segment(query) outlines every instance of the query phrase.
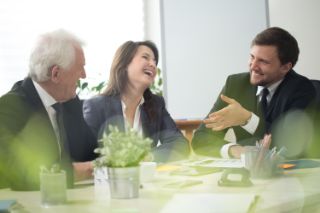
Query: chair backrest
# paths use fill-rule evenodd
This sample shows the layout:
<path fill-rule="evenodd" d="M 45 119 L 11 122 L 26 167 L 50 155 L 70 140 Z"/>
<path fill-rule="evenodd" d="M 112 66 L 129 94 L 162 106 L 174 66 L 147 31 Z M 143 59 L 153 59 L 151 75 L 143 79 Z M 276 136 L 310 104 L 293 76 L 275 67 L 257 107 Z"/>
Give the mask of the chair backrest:
<path fill-rule="evenodd" d="M 182 132 L 187 139 L 188 139 L 189 143 L 191 143 L 194 131 L 199 127 L 202 122 L 202 120 L 198 119 L 194 120 L 175 120 L 176 125 Z"/>
<path fill-rule="evenodd" d="M 309 158 L 320 158 L 320 130 L 319 132 L 320 126 L 320 80 L 313 80 L 315 79 L 311 80 L 311 81 L 316 91 L 316 94 L 314 100 L 314 114 L 312 115 L 312 119 L 314 123 L 313 139 L 306 152 L 306 157 Z"/>
<path fill-rule="evenodd" d="M 315 79 L 311 80 L 312 83 L 316 91 L 315 102 L 316 106 L 319 107 L 320 107 L 320 80 L 313 80 Z"/>

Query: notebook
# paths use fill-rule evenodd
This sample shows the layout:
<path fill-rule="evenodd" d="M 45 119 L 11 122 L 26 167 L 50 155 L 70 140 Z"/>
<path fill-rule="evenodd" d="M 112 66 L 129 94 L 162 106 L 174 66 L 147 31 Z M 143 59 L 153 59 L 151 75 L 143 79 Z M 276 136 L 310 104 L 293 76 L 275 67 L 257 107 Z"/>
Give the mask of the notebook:
<path fill-rule="evenodd" d="M 0 213 L 8 213 L 13 212 L 26 213 L 30 213 L 24 207 L 24 206 L 19 203 L 14 199 L 7 199 L 5 200 L 0 200 Z"/>
<path fill-rule="evenodd" d="M 0 213 L 9 213 L 14 205 L 16 204 L 16 200 L 0 200 Z"/>

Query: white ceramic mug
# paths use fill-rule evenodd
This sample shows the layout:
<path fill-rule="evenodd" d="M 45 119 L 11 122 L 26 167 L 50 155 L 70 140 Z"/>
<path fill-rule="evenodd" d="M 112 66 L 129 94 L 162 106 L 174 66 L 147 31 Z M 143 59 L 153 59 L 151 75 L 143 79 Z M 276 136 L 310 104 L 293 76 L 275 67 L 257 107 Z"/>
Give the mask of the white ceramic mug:
<path fill-rule="evenodd" d="M 140 162 L 140 183 L 149 182 L 153 181 L 154 178 L 156 173 L 156 169 L 157 163 L 155 162 Z"/>

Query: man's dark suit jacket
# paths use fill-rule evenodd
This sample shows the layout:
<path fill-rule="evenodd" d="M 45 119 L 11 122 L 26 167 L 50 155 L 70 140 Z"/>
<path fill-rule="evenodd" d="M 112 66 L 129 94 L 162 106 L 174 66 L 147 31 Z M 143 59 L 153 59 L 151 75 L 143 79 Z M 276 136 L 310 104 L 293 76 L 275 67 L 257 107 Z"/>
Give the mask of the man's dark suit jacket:
<path fill-rule="evenodd" d="M 92 160 L 95 158 L 94 150 L 97 146 L 96 139 L 87 125 L 84 120 L 82 110 L 82 102 L 77 98 L 73 99 L 63 104 L 64 122 L 68 143 L 63 145 L 65 145 L 62 162 L 60 161 L 60 157 L 57 139 L 55 134 L 47 112 L 30 78 L 18 82 L 13 86 L 12 90 L 0 98 L 0 186 L 5 187 L 10 187 L 16 190 L 35 190 L 39 189 L 39 178 L 40 166 L 47 166 L 48 169 L 55 163 L 61 163 L 62 168 L 67 170 L 68 185 L 72 187 L 73 179 L 72 161 L 78 162 Z"/>
<path fill-rule="evenodd" d="M 294 70 L 290 70 L 276 90 L 268 106 L 268 110 L 265 120 L 262 116 L 258 106 L 258 102 L 256 94 L 257 90 L 257 86 L 250 85 L 250 72 L 230 75 L 227 79 L 226 83 L 221 93 L 237 101 L 246 109 L 252 112 L 260 117 L 259 125 L 253 136 L 247 132 L 241 127 L 237 126 L 233 128 L 235 132 L 238 144 L 243 145 L 255 145 L 255 141 L 262 138 L 267 131 L 273 134 L 276 130 L 274 125 L 277 123 L 291 112 L 298 110 L 303 110 L 307 108 L 315 96 L 315 90 L 310 80 L 305 77 L 298 74 Z M 226 143 L 223 139 L 227 130 L 219 131 L 212 131 L 211 129 L 207 129 L 203 123 L 196 131 L 193 138 L 192 145 L 196 153 L 206 155 L 219 156 L 219 152 L 222 146 Z M 222 101 L 219 96 L 216 102 L 208 115 L 225 107 L 227 104 Z M 280 141 L 274 141 L 275 137 L 273 137 L 272 145 L 280 144 Z M 299 118 L 302 116 L 298 113 Z M 297 120 L 298 123 L 300 119 Z"/>
<path fill-rule="evenodd" d="M 152 139 L 153 141 L 152 145 L 153 149 L 153 153 L 156 161 L 162 162 L 172 160 L 176 160 L 187 157 L 189 153 L 188 142 L 176 126 L 173 120 L 165 108 L 165 104 L 163 98 L 152 94 L 153 105 L 155 110 L 156 118 L 153 120 L 149 117 L 143 104 L 141 111 L 141 119 L 143 131 L 143 135 Z M 117 126 L 119 130 L 124 131 L 124 121 L 120 96 L 112 96 L 100 95 L 84 101 L 83 110 L 85 119 L 97 137 L 101 138 L 103 131 L 108 130 L 109 125 Z M 162 145 L 157 146 L 159 140 Z"/>

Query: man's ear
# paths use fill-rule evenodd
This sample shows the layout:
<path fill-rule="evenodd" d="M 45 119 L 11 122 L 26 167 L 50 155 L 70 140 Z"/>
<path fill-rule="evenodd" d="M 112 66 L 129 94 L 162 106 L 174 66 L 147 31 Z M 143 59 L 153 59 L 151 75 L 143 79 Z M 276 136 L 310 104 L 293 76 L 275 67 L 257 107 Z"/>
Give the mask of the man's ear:
<path fill-rule="evenodd" d="M 289 62 L 288 63 L 281 65 L 281 71 L 284 75 L 285 74 L 292 69 L 292 64 L 293 63 Z"/>
<path fill-rule="evenodd" d="M 51 68 L 51 77 L 52 81 L 56 83 L 60 81 L 60 77 L 61 69 L 60 70 L 59 66 L 55 65 Z"/>

